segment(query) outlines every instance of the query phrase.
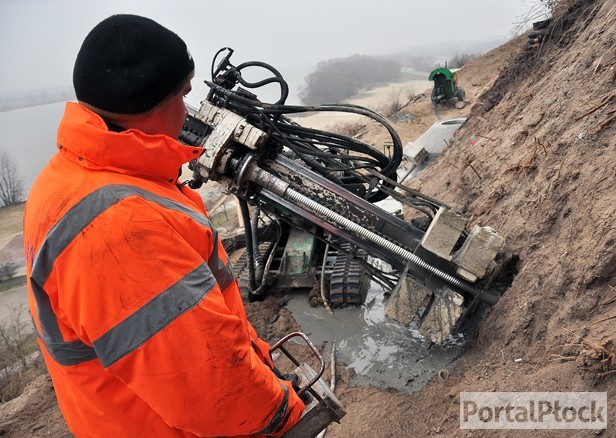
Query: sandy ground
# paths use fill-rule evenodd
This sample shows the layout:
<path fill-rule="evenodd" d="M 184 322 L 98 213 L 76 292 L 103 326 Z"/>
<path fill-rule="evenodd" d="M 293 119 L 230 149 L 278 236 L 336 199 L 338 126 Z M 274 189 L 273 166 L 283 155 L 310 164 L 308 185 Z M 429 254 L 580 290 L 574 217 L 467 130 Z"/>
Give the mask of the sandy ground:
<path fill-rule="evenodd" d="M 23 235 L 21 226 L 24 204 L 21 204 L 0 209 L 0 216 L 2 219 L 0 227 L 0 263 L 10 262 L 15 263 L 17 267 L 16 276 L 25 275 L 25 258 L 23 252 Z M 0 324 L 7 324 L 12 321 L 17 317 L 21 321 L 29 321 L 29 316 L 27 308 L 27 291 L 25 286 L 20 286 L 4 291 L 0 291 Z M 29 323 L 26 326 L 31 327 Z"/>
<path fill-rule="evenodd" d="M 595 70 L 599 57 L 613 49 L 613 37 L 616 33 L 616 9 L 612 0 L 599 0 L 591 2 L 565 2 L 555 17 L 550 39 L 537 50 L 525 50 L 525 37 L 515 39 L 461 69 L 460 82 L 472 104 L 461 110 L 446 106 L 440 110 L 442 118 L 468 117 L 468 121 L 455 135 L 448 150 L 411 185 L 463 211 L 475 223 L 494 226 L 506 239 L 505 250 L 499 259 L 501 276 L 513 276 L 513 282 L 496 306 L 490 309 L 475 339 L 467 345 L 462 356 L 448 370 L 446 378 L 435 378 L 416 394 L 350 384 L 351 375 L 342 364 L 336 364 L 337 395 L 348 413 L 340 424 L 329 427 L 326 437 L 419 437 L 430 436 L 465 437 L 512 436 L 569 437 L 612 436 L 616 411 L 613 394 L 616 371 L 616 277 L 616 236 L 614 198 L 616 191 L 616 99 L 613 94 L 616 74 L 614 65 Z M 459 428 L 459 393 L 464 391 L 608 391 L 610 429 L 606 431 L 464 431 Z M 51 387 L 43 375 L 22 396 L 0 407 L 0 435 L 13 437 L 66 436 Z M 298 327 L 284 303 L 285 297 L 271 296 L 261 303 L 247 303 L 249 317 L 263 338 L 273 341 Z M 415 139 L 436 120 L 427 95 L 402 110 L 412 115 L 407 121 L 394 123 L 404 143 Z M 369 126 L 361 140 L 382 146 L 388 136 Z"/>
<path fill-rule="evenodd" d="M 16 315 L 24 322 L 29 321 L 29 316 L 27 308 L 28 304 L 27 299 L 27 290 L 26 286 L 21 286 L 0 292 L 0 323 L 4 323 L 13 319 Z M 27 327 L 31 327 L 30 323 Z"/>
<path fill-rule="evenodd" d="M 6 246 L 16 235 L 21 233 L 23 229 L 22 222 L 24 203 L 2 208 L 2 219 L 0 222 L 0 250 L 4 249 Z"/>

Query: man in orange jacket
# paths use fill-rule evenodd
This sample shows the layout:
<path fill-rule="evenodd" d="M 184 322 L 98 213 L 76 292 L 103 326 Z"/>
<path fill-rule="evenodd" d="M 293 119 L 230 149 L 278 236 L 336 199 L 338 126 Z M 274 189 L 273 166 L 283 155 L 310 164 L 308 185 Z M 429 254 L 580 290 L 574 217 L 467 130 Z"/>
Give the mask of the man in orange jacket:
<path fill-rule="evenodd" d="M 76 59 L 73 79 L 78 103 L 68 103 L 58 131 L 57 152 L 39 176 L 28 198 L 24 219 L 30 309 L 63 415 L 71 431 L 78 437 L 174 437 L 260 435 L 282 435 L 298 421 L 304 406 L 289 382 L 275 377 L 267 343 L 259 339 L 246 317 L 240 293 L 225 252 L 198 195 L 177 181 L 180 167 L 203 152 L 200 148 L 186 146 L 176 141 L 186 116 L 183 96 L 189 92 L 195 65 L 183 41 L 175 34 L 151 20 L 134 15 L 115 15 L 101 22 L 87 35 Z"/>

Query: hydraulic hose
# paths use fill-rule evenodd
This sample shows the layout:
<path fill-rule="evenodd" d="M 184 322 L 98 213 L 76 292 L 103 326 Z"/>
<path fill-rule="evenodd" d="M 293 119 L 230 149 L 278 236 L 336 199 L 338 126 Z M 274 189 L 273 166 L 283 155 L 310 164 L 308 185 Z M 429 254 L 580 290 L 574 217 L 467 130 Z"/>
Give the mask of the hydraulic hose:
<path fill-rule="evenodd" d="M 257 288 L 256 282 L 255 269 L 253 246 L 253 241 L 249 210 L 247 201 L 246 201 L 238 197 L 244 227 L 246 248 L 245 252 L 249 277 L 249 295 L 248 293 L 249 300 L 253 300 L 257 299 L 254 292 Z"/>
<path fill-rule="evenodd" d="M 278 220 L 274 220 L 272 223 L 276 228 L 276 237 L 275 241 L 271 244 L 269 249 L 267 253 L 267 260 L 264 267 L 264 275 L 269 272 L 272 263 L 276 256 L 276 250 L 280 243 L 282 236 L 282 232 L 280 224 Z M 267 285 L 262 279 L 259 287 L 254 291 L 254 295 L 258 296 L 260 297 L 264 292 Z"/>
<path fill-rule="evenodd" d="M 259 247 L 258 230 L 259 210 L 258 205 L 252 215 L 251 223 L 252 245 L 254 262 L 255 266 L 255 276 L 256 280 L 260 283 L 262 279 L 264 271 L 263 270 L 264 265 L 263 262 Z"/>
<path fill-rule="evenodd" d="M 334 138 L 345 139 L 344 145 L 337 144 L 338 148 L 343 146 L 353 151 L 357 151 L 358 144 L 365 149 L 358 151 L 365 155 L 367 151 L 383 155 L 369 146 L 354 139 L 336 134 L 309 129 L 286 120 L 287 123 L 273 123 L 271 117 L 276 115 L 301 113 L 306 112 L 344 112 L 358 114 L 372 119 L 386 128 L 392 140 L 393 146 L 393 152 L 391 157 L 387 159 L 386 165 L 381 168 L 380 173 L 393 179 L 403 157 L 402 143 L 398 134 L 391 124 L 383 117 L 377 113 L 361 106 L 349 104 L 328 104 L 312 106 L 294 106 L 264 103 L 241 96 L 234 92 L 212 82 L 205 81 L 214 93 L 219 95 L 219 99 L 214 102 L 246 117 L 249 121 L 265 131 L 269 131 L 273 128 L 280 133 L 279 142 L 285 140 L 284 144 L 294 149 L 294 143 L 303 139 L 282 133 L 286 129 L 295 129 L 295 135 L 298 131 L 306 133 L 306 137 L 310 138 L 318 133 L 330 139 Z M 356 159 L 362 159 L 358 155 Z"/>
<path fill-rule="evenodd" d="M 241 84 L 249 88 L 257 88 L 272 83 L 277 83 L 281 88 L 279 100 L 275 103 L 280 104 L 284 104 L 288 96 L 289 90 L 288 84 L 283 78 L 279 71 L 267 63 L 256 61 L 251 61 L 240 64 L 236 68 L 240 73 L 242 69 L 249 67 L 260 67 L 268 70 L 275 75 L 272 77 L 253 83 L 245 81 L 240 75 L 239 81 Z"/>
<path fill-rule="evenodd" d="M 266 63 L 257 61 L 244 62 L 235 67 L 229 62 L 234 50 L 228 47 L 222 47 L 214 56 L 211 69 L 211 81 L 205 81 L 210 88 L 207 100 L 215 105 L 229 110 L 243 117 L 251 124 L 268 134 L 268 153 L 274 155 L 287 148 L 309 168 L 339 185 L 373 203 L 387 198 L 389 194 L 387 189 L 393 188 L 391 182 L 397 179 L 397 171 L 404 155 L 400 136 L 386 118 L 375 112 L 361 106 L 348 104 L 329 104 L 306 106 L 284 105 L 289 91 L 288 85 L 278 70 Z M 341 112 L 357 114 L 374 120 L 387 130 L 393 145 L 388 155 L 354 138 L 347 136 L 303 127 L 285 115 L 307 112 Z M 281 93 L 279 99 L 274 104 L 261 102 L 256 95 L 235 89 L 238 84 L 250 89 L 255 89 L 274 83 L 279 84 Z M 271 77 L 251 83 L 242 77 L 242 71 L 254 67 L 264 69 L 271 73 Z M 366 174 L 372 170 L 390 180 L 379 179 L 375 174 Z M 227 52 L 216 67 L 216 61 L 223 52 Z M 419 209 L 425 214 L 425 209 L 418 205 Z"/>
<path fill-rule="evenodd" d="M 311 168 L 326 177 L 330 177 L 332 170 L 344 173 L 339 178 L 343 185 L 355 183 L 367 184 L 352 173 L 362 168 L 377 169 L 379 173 L 393 180 L 397 178 L 396 172 L 402 159 L 402 144 L 398 134 L 385 118 L 375 112 L 359 106 L 350 105 L 289 106 L 264 103 L 241 96 L 234 92 L 214 83 L 205 81 L 212 90 L 214 95 L 212 102 L 243 116 L 253 125 L 270 134 L 270 142 L 272 150 L 285 146 L 291 150 Z M 309 111 L 349 112 L 369 117 L 384 126 L 392 137 L 393 153 L 388 157 L 371 147 L 353 138 L 303 127 L 285 118 L 280 118 L 281 114 L 306 112 Z M 385 199 L 389 195 L 378 188 L 371 188 L 365 198 L 372 203 Z M 360 164 L 354 165 L 345 165 L 343 161 Z M 353 151 L 358 155 L 350 155 L 345 151 Z M 390 183 L 382 183 L 381 186 L 388 186 Z M 325 153 L 328 149 L 336 152 Z M 370 182 L 367 187 L 373 187 Z"/>

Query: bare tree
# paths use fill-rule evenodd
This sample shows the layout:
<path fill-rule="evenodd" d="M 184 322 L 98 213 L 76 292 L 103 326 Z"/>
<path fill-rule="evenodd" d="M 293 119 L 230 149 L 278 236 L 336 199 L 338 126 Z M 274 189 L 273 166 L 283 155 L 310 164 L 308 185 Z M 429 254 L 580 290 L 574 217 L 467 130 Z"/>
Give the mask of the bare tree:
<path fill-rule="evenodd" d="M 23 182 L 19 174 L 16 162 L 3 148 L 0 152 L 0 206 L 6 206 L 15 204 L 21 202 L 23 194 Z"/>
<path fill-rule="evenodd" d="M 324 103 L 336 103 L 353 96 L 362 88 L 369 87 L 382 82 L 392 82 L 400 76 L 401 66 L 396 61 L 379 59 L 364 55 L 355 55 L 345 58 L 336 58 L 319 62 L 314 70 L 304 78 L 305 84 L 300 90 L 299 97 L 304 105 L 316 105 Z"/>
<path fill-rule="evenodd" d="M 416 95 L 411 90 L 391 89 L 388 95 L 388 100 L 379 108 L 380 112 L 384 117 L 389 118 L 395 115 L 412 102 Z M 406 101 L 404 101 L 402 96 L 403 92 L 406 99 Z"/>
<path fill-rule="evenodd" d="M 480 56 L 478 53 L 465 52 L 456 54 L 453 58 L 448 61 L 448 67 L 452 69 L 461 67 Z"/>

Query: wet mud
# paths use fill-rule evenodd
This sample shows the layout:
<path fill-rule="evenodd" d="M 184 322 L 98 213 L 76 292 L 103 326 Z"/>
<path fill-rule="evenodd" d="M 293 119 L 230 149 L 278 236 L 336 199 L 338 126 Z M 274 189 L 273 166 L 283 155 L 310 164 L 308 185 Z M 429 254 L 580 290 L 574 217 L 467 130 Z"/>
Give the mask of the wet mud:
<path fill-rule="evenodd" d="M 436 346 L 422 337 L 416 329 L 398 324 L 385 316 L 386 297 L 382 288 L 373 282 L 369 288 L 365 304 L 359 306 L 337 309 L 332 314 L 322 307 L 315 308 L 311 307 L 305 294 L 294 294 L 286 305 L 299 325 L 315 344 L 325 344 L 324 354 L 327 361 L 330 356 L 331 346 L 335 341 L 336 349 L 336 362 L 343 363 L 352 372 L 351 385 L 370 385 L 381 388 L 393 388 L 410 392 L 418 390 L 431 378 L 436 375 L 446 375 L 446 369 L 459 354 L 464 343 L 464 334 L 455 334 L 450 336 L 443 346 Z"/>

